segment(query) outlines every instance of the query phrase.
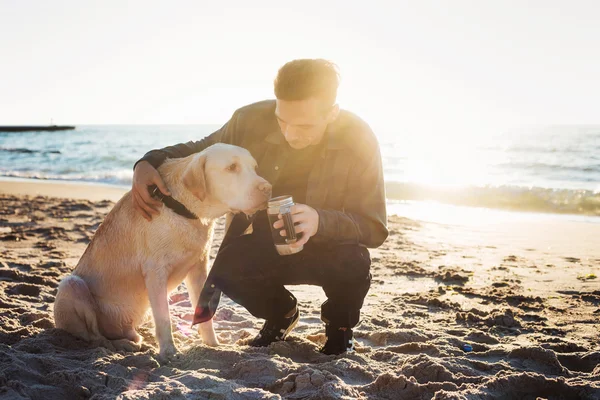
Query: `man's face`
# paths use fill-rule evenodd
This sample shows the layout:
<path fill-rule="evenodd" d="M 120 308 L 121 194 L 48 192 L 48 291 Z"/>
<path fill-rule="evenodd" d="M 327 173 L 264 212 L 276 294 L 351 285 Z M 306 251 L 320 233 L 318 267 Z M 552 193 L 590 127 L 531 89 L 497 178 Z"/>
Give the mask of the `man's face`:
<path fill-rule="evenodd" d="M 281 131 L 289 145 L 295 149 L 302 149 L 319 143 L 323 137 L 328 124 L 334 121 L 339 110 L 337 105 L 327 105 L 323 100 L 316 98 L 311 98 L 304 100 L 300 100 L 290 101 L 277 99 L 275 112 Z"/>

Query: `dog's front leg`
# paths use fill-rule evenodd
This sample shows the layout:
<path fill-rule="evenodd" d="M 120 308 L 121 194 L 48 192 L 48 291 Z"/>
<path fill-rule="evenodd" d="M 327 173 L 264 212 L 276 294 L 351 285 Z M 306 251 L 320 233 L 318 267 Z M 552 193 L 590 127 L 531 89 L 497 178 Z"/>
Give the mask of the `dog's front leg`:
<path fill-rule="evenodd" d="M 202 258 L 195 264 L 185 278 L 185 283 L 188 290 L 190 301 L 192 305 L 192 312 L 193 314 L 197 305 L 201 291 L 206 281 L 208 273 L 208 258 Z M 215 335 L 212 319 L 199 325 L 198 332 L 201 334 L 204 344 L 211 346 L 218 346 L 219 343 Z"/>
<path fill-rule="evenodd" d="M 159 361 L 165 362 L 173 358 L 177 352 L 173 341 L 167 293 L 167 277 L 159 273 L 156 268 L 145 274 L 145 280 L 155 324 L 156 337 L 159 344 Z"/>

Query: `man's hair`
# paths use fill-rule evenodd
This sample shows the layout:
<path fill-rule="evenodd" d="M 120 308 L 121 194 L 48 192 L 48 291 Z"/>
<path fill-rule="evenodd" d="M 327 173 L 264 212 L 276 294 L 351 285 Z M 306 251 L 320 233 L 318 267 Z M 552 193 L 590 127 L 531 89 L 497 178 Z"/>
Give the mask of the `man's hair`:
<path fill-rule="evenodd" d="M 274 83 L 274 91 L 277 99 L 290 101 L 303 100 L 314 97 L 320 98 L 327 102 L 328 106 L 335 103 L 340 79 L 337 65 L 330 61 L 322 59 L 297 59 L 287 63 L 280 68 Z"/>

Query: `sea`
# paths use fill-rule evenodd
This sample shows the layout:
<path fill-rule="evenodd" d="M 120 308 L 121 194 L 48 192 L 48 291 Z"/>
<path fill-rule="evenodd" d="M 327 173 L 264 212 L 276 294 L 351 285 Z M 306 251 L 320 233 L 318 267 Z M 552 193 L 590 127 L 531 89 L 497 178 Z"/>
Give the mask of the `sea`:
<path fill-rule="evenodd" d="M 466 212 L 491 211 L 500 219 L 524 216 L 539 218 L 555 217 L 600 223 L 600 124 L 516 127 L 465 133 L 446 130 L 435 132 L 376 130 L 381 150 L 389 213 L 424 219 L 434 214 L 441 221 L 456 218 Z M 149 150 L 202 138 L 216 130 L 220 125 L 81 125 L 70 131 L 0 133 L 0 186 L 3 180 L 37 180 L 83 182 L 91 184 L 131 187 L 134 163 Z"/>

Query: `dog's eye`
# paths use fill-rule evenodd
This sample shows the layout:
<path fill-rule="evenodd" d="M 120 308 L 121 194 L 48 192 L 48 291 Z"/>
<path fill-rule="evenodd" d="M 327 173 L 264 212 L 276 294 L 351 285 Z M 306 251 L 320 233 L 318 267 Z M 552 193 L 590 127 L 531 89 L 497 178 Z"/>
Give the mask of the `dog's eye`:
<path fill-rule="evenodd" d="M 238 171 L 238 167 L 237 163 L 234 163 L 230 165 L 228 165 L 230 166 L 226 169 L 231 172 L 236 172 Z"/>

